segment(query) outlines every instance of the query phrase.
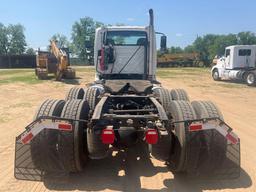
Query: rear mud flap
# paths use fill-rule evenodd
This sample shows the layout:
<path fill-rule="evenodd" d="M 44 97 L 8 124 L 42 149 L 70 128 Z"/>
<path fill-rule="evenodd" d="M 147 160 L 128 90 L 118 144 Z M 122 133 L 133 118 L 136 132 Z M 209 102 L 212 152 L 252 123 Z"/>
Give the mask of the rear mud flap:
<path fill-rule="evenodd" d="M 63 158 L 59 152 L 58 138 L 59 139 L 65 140 L 67 136 L 74 137 L 74 130 L 68 130 L 69 126 L 73 125 L 73 122 L 62 118 L 45 117 L 41 117 L 30 124 L 26 128 L 24 132 L 19 135 L 16 139 L 15 144 L 15 160 L 14 175 L 16 179 L 24 180 L 41 181 L 45 178 L 54 178 L 60 176 L 66 176 L 68 172 L 64 169 L 63 162 Z M 48 129 L 45 128 L 48 127 Z"/>
<path fill-rule="evenodd" d="M 189 131 L 189 127 L 186 130 L 187 155 L 186 160 L 187 174 L 189 178 L 206 179 L 212 179 L 216 180 L 223 179 L 234 179 L 240 177 L 240 141 L 238 137 L 236 142 L 231 142 L 227 137 L 222 134 L 216 129 L 212 129 L 197 131 Z M 226 123 L 224 126 L 227 127 Z"/>
<path fill-rule="evenodd" d="M 57 151 L 52 149 L 46 148 L 48 156 L 46 157 L 42 160 L 42 154 L 38 154 L 41 152 L 35 150 L 31 150 L 31 148 L 32 142 L 28 143 L 29 144 L 24 144 L 21 142 L 19 137 L 16 138 L 15 151 L 15 160 L 14 175 L 16 179 L 23 180 L 38 181 L 42 181 L 45 179 L 54 179 L 60 177 L 65 177 L 69 175 L 67 171 L 65 170 L 61 157 Z M 58 137 L 64 137 L 60 130 L 59 134 L 58 132 Z M 40 165 L 44 166 L 45 167 L 40 167 Z M 46 146 L 43 147 L 47 147 L 47 144 Z M 69 133 L 72 134 L 72 132 Z"/>
<path fill-rule="evenodd" d="M 43 177 L 44 173 L 43 171 L 37 168 L 36 167 L 33 162 L 32 159 L 31 153 L 30 144 L 24 144 L 17 140 L 17 138 L 16 137 L 15 152 L 15 162 L 14 175 L 16 179 L 24 180 L 41 181 Z"/>

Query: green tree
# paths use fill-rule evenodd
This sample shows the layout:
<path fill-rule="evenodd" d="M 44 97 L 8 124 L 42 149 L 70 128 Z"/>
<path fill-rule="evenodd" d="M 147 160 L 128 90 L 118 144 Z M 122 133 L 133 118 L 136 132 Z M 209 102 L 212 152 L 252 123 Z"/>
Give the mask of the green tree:
<path fill-rule="evenodd" d="M 230 34 L 226 35 L 221 35 L 217 36 L 217 37 L 214 42 L 209 48 L 209 55 L 210 59 L 212 59 L 217 55 L 219 56 L 224 55 L 225 49 L 227 46 L 236 45 L 237 43 L 237 38 L 235 34 Z"/>
<path fill-rule="evenodd" d="M 8 48 L 8 53 L 11 54 L 21 54 L 25 52 L 26 48 L 26 42 L 24 32 L 25 28 L 21 25 L 20 24 L 14 25 L 10 24 L 7 29 L 8 31 L 8 41 L 9 39 Z"/>
<path fill-rule="evenodd" d="M 26 53 L 26 54 L 31 55 L 35 55 L 36 53 L 34 49 L 32 48 L 27 48 Z"/>
<path fill-rule="evenodd" d="M 256 44 L 256 38 L 255 33 L 254 33 L 247 31 L 246 32 L 242 32 L 238 33 L 237 37 L 238 43 L 238 44 L 243 45 L 249 45 Z"/>
<path fill-rule="evenodd" d="M 61 47 L 69 47 L 70 46 L 70 42 L 69 42 L 67 37 L 64 35 L 57 33 L 58 34 L 54 34 L 51 38 L 50 40 L 54 40 L 58 42 L 58 46 Z"/>
<path fill-rule="evenodd" d="M 202 37 L 196 37 L 198 38 L 194 41 L 193 46 L 195 47 L 195 51 L 199 53 L 200 54 L 200 58 L 199 59 L 203 61 L 205 65 L 209 65 L 212 59 L 211 56 L 211 47 L 214 43 L 215 41 L 218 37 L 218 35 L 210 34 L 208 34 Z"/>
<path fill-rule="evenodd" d="M 82 18 L 78 21 L 73 24 L 72 29 L 72 52 L 80 57 L 80 58 L 90 60 L 93 58 L 93 53 L 95 29 L 101 26 L 103 26 L 103 23 L 95 21 L 92 18 L 88 17 L 84 17 L 86 18 Z"/>
<path fill-rule="evenodd" d="M 195 52 L 195 47 L 193 45 L 189 45 L 185 47 L 184 50 L 185 53 L 191 53 Z"/>
<path fill-rule="evenodd" d="M 180 47 L 176 47 L 172 46 L 173 47 L 168 48 L 168 53 L 182 53 L 183 51 L 184 50 Z"/>
<path fill-rule="evenodd" d="M 8 31 L 6 27 L 1 23 L 0 24 L 0 54 L 7 54 L 8 52 Z"/>

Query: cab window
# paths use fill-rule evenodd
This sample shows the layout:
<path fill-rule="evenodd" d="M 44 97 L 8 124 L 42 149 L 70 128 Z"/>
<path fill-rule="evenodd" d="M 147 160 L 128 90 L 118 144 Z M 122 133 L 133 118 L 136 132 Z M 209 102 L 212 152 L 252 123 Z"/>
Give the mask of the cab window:
<path fill-rule="evenodd" d="M 239 56 L 251 56 L 251 49 L 240 49 L 239 52 Z"/>
<path fill-rule="evenodd" d="M 106 37 L 106 44 L 118 45 L 119 46 L 136 45 L 142 45 L 146 43 L 147 41 L 147 36 L 146 32 L 142 31 L 108 31 Z"/>
<path fill-rule="evenodd" d="M 226 49 L 225 57 L 231 56 L 230 55 L 230 49 Z"/>

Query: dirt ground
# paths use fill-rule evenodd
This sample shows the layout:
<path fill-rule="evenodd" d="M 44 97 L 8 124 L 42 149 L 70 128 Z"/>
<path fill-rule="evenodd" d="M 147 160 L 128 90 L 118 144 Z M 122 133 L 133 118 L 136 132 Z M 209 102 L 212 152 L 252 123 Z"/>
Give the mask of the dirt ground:
<path fill-rule="evenodd" d="M 256 191 L 256 117 L 255 113 L 256 107 L 256 88 L 248 87 L 243 84 L 237 84 L 230 82 L 213 82 L 207 70 L 200 71 L 195 69 L 182 70 L 178 69 L 160 69 L 158 80 L 162 82 L 163 86 L 169 88 L 182 88 L 186 89 L 190 96 L 191 100 L 212 100 L 219 106 L 222 111 L 226 121 L 235 131 L 241 137 L 241 163 L 242 169 L 240 178 L 235 180 L 219 181 L 212 181 L 197 183 L 175 177 L 168 170 L 162 162 L 152 159 L 148 160 L 144 159 L 137 160 L 133 155 L 134 151 L 130 151 L 113 156 L 103 160 L 90 161 L 85 171 L 76 175 L 72 175 L 66 182 L 42 182 L 20 181 L 16 180 L 13 175 L 14 163 L 14 146 L 15 137 L 23 131 L 25 126 L 31 121 L 34 113 L 41 102 L 48 98 L 64 98 L 67 91 L 74 86 L 82 86 L 93 80 L 94 74 L 84 69 L 80 69 L 78 73 L 79 79 L 73 81 L 57 82 L 49 80 L 38 83 L 34 83 L 5 81 L 0 84 L 0 159 L 0 191 L 22 191 L 26 192 L 31 191 L 39 192 L 46 191 L 168 191 L 175 192 L 228 191 Z M 0 80 L 4 78 L 4 75 L 0 75 Z"/>

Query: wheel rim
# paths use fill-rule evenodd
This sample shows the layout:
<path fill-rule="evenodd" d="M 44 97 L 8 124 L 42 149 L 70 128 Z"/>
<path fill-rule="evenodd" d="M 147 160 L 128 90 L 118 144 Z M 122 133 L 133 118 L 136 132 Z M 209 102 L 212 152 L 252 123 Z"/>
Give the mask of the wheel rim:
<path fill-rule="evenodd" d="M 219 77 L 218 71 L 214 71 L 213 76 L 214 79 L 218 79 Z"/>
<path fill-rule="evenodd" d="M 249 84 L 253 84 L 255 80 L 255 78 L 253 74 L 249 74 L 247 77 L 247 83 Z"/>

